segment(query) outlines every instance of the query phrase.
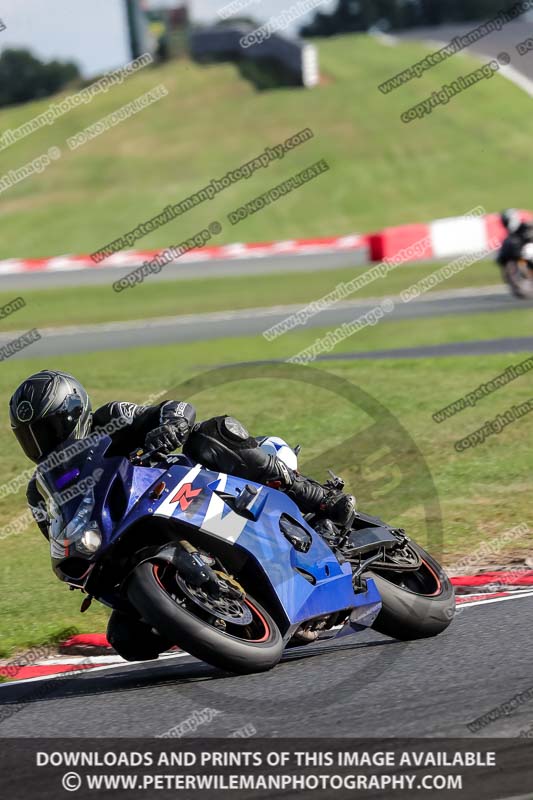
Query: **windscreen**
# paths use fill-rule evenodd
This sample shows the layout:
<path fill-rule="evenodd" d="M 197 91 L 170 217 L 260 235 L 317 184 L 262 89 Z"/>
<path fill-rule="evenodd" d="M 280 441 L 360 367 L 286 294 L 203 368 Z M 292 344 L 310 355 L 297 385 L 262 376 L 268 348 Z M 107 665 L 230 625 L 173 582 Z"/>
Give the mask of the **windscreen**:
<path fill-rule="evenodd" d="M 44 499 L 48 516 L 50 520 L 50 539 L 61 538 L 72 519 L 83 510 L 91 511 L 94 506 L 94 492 L 104 472 L 104 459 L 111 442 L 108 436 L 91 436 L 85 439 L 79 440 L 55 451 L 36 469 L 36 478 L 39 489 Z"/>

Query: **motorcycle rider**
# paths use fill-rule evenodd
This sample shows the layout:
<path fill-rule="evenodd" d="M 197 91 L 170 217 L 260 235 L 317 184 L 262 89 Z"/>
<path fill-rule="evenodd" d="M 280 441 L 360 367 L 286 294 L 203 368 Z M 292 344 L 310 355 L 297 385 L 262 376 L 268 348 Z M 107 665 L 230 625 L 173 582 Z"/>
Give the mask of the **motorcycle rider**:
<path fill-rule="evenodd" d="M 196 411 L 192 405 L 183 401 L 166 401 L 154 406 L 143 406 L 128 402 L 114 401 L 101 406 L 93 413 L 90 399 L 85 389 L 77 379 L 67 373 L 51 370 L 44 370 L 24 380 L 13 394 L 9 403 L 11 427 L 26 456 L 38 465 L 46 466 L 46 459 L 58 448 L 99 431 L 105 432 L 112 428 L 110 456 L 128 456 L 134 449 L 143 447 L 167 455 L 182 445 L 185 455 L 208 468 L 267 485 L 287 493 L 304 513 L 314 512 L 344 528 L 352 524 L 355 514 L 355 498 L 302 476 L 287 467 L 277 456 L 266 453 L 238 420 L 225 414 L 196 424 Z M 167 646 L 140 620 L 134 621 L 117 612 L 112 613 L 107 637 L 122 656 L 131 660 L 156 657 Z M 49 517 L 35 474 L 27 487 L 27 499 L 34 518 L 43 534 L 48 538 Z"/>
<path fill-rule="evenodd" d="M 524 245 L 529 243 L 533 243 L 533 221 L 522 221 L 520 214 L 516 209 L 507 209 L 501 212 L 500 219 L 503 226 L 506 230 L 508 234 L 502 244 L 497 256 L 497 262 L 501 267 L 505 267 L 508 262 L 512 260 L 515 261 L 519 259 Z"/>

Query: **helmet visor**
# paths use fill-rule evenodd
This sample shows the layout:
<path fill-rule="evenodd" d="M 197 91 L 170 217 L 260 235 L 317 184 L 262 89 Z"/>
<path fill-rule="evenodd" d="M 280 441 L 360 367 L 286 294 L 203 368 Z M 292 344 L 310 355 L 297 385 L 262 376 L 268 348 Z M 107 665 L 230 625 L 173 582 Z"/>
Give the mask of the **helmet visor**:
<path fill-rule="evenodd" d="M 65 402 L 61 408 L 53 414 L 18 427 L 14 431 L 17 438 L 27 457 L 36 462 L 49 455 L 59 446 L 67 441 L 75 430 L 83 413 L 83 401 L 77 396 L 71 396 Z"/>

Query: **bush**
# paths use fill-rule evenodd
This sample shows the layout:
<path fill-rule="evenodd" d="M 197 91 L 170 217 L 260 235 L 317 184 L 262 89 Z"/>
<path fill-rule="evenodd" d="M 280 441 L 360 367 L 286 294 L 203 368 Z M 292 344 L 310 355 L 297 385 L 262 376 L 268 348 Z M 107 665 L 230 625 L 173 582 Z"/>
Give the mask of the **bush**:
<path fill-rule="evenodd" d="M 73 62 L 60 62 L 56 60 L 46 63 L 39 60 L 26 50 L 7 49 L 0 55 L 0 107 L 23 103 L 33 100 L 47 97 L 57 92 L 70 82 L 81 77 L 78 68 Z"/>

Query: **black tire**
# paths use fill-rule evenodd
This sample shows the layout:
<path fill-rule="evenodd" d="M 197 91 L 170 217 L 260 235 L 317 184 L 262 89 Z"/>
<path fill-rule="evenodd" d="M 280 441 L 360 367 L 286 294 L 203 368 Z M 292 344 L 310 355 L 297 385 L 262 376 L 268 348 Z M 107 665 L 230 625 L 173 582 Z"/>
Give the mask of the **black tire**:
<path fill-rule="evenodd" d="M 137 567 L 130 578 L 127 589 L 129 600 L 146 621 L 164 637 L 197 658 L 226 671 L 242 674 L 271 670 L 281 659 L 284 647 L 282 636 L 272 617 L 250 595 L 246 596 L 247 603 L 264 626 L 264 640 L 256 641 L 242 639 L 218 629 L 180 606 L 169 594 L 158 579 L 155 564 L 147 562 Z"/>
<path fill-rule="evenodd" d="M 520 299 L 529 299 L 533 298 L 533 279 L 527 280 L 521 273 L 518 264 L 515 262 L 508 262 L 503 269 L 504 280 L 507 282 L 514 296 Z"/>
<path fill-rule="evenodd" d="M 107 639 L 115 651 L 124 659 L 128 661 L 136 661 L 155 660 L 163 652 L 171 647 L 171 643 L 166 641 L 148 625 L 142 621 L 117 610 L 113 610 L 108 622 L 107 631 Z"/>
<path fill-rule="evenodd" d="M 412 542 L 409 544 L 423 560 L 423 565 L 416 575 L 406 572 L 401 575 L 413 588 L 406 588 L 386 578 L 386 572 L 379 573 L 371 571 L 365 575 L 374 579 L 382 598 L 383 606 L 372 627 L 379 632 L 396 639 L 405 641 L 433 637 L 443 632 L 450 624 L 455 614 L 455 597 L 453 585 L 443 569 L 424 549 Z M 424 594 L 414 590 L 418 580 L 421 588 L 432 593 Z"/>

